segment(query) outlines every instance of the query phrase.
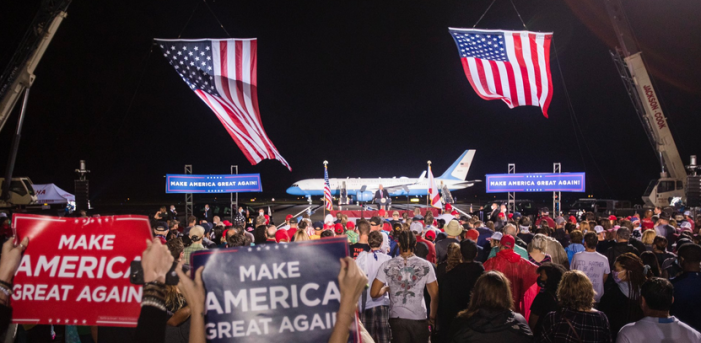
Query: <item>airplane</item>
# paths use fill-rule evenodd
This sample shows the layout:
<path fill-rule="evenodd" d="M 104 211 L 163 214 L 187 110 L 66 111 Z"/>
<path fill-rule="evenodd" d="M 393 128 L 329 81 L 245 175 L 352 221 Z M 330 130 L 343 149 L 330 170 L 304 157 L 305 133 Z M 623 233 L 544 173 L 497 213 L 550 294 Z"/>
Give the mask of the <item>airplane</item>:
<path fill-rule="evenodd" d="M 386 178 L 328 178 L 332 195 L 339 195 L 341 188 L 346 187 L 347 195 L 356 201 L 372 201 L 376 190 L 378 190 L 380 184 L 391 196 L 428 195 L 428 181 L 425 170 L 418 178 L 398 177 Z M 439 190 L 445 185 L 450 191 L 463 189 L 474 186 L 474 182 L 482 182 L 478 180 L 465 180 L 475 154 L 476 150 L 466 150 L 443 174 L 434 179 Z M 324 182 L 323 178 L 306 179 L 295 182 L 292 186 L 287 189 L 287 194 L 308 197 L 315 196 L 323 196 Z"/>

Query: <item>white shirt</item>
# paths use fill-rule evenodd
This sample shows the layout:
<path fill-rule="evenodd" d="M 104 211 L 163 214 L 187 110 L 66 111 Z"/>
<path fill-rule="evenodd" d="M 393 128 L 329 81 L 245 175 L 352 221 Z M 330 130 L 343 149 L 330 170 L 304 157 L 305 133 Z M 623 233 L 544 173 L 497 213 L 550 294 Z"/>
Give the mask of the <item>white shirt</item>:
<path fill-rule="evenodd" d="M 596 293 L 595 298 L 595 302 L 599 302 L 604 293 L 604 288 L 603 275 L 610 274 L 610 269 L 608 259 L 607 257 L 597 252 L 592 252 L 582 251 L 574 255 L 572 259 L 571 266 L 571 270 L 579 270 L 586 274 L 592 283 Z"/>
<path fill-rule="evenodd" d="M 383 241 L 380 247 L 380 250 L 386 254 L 389 254 L 390 250 L 390 248 L 388 234 L 386 231 L 382 230 L 377 230 L 380 231 L 382 233 Z"/>
<path fill-rule="evenodd" d="M 381 265 L 385 262 L 392 259 L 391 257 L 378 250 L 376 253 L 363 251 L 356 257 L 356 263 L 360 269 L 364 271 L 371 285 L 374 280 Z M 365 306 L 365 310 L 379 306 L 390 306 L 390 300 L 388 294 L 385 294 L 378 298 L 373 299 L 370 294 L 370 288 L 368 288 Z M 359 300 L 358 309 L 362 312 L 362 303 L 363 297 L 361 296 Z"/>
<path fill-rule="evenodd" d="M 694 343 L 701 342 L 701 334 L 688 325 L 680 321 L 673 316 L 667 318 L 646 317 L 636 322 L 627 324 L 619 331 L 616 342 L 619 343 L 651 343 L 655 342 Z"/>
<path fill-rule="evenodd" d="M 425 320 L 427 316 L 427 311 L 424 299 L 424 289 L 425 285 L 436 281 L 436 275 L 432 264 L 425 260 L 414 255 L 406 260 L 406 265 L 403 257 L 399 256 L 385 262 L 381 265 L 377 273 L 376 279 L 389 286 L 390 298 L 390 310 L 389 317 L 416 320 Z"/>

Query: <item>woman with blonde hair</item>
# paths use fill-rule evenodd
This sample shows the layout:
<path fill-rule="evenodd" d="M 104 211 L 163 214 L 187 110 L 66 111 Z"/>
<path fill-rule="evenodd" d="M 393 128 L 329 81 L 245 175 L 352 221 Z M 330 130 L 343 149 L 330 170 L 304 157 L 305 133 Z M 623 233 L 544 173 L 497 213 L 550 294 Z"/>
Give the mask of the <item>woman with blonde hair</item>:
<path fill-rule="evenodd" d="M 594 291 L 592 283 L 584 273 L 578 270 L 574 270 L 564 273 L 557 289 L 557 297 L 560 310 L 548 313 L 543 319 L 540 334 L 536 337 L 535 342 L 571 342 L 575 343 L 588 342 L 612 342 L 612 337 L 607 316 L 602 312 L 593 309 L 594 299 Z"/>
<path fill-rule="evenodd" d="M 531 342 L 533 335 L 524 317 L 520 314 L 511 310 L 514 306 L 509 280 L 499 271 L 489 271 L 480 276 L 473 289 L 468 308 L 458 314 L 451 324 L 448 342 L 454 343 L 463 342 L 498 342 L 521 343 Z"/>
<path fill-rule="evenodd" d="M 308 234 L 307 234 L 305 230 L 298 230 L 294 235 L 293 242 L 299 242 L 306 241 L 310 240 L 310 238 Z"/>
<path fill-rule="evenodd" d="M 547 242 L 547 237 L 542 234 L 536 234 L 529 245 L 529 261 L 539 266 L 545 263 L 552 262 L 552 258 L 550 254 L 545 253 Z"/>
<path fill-rule="evenodd" d="M 457 266 L 462 262 L 462 256 L 459 243 L 451 243 L 448 247 L 447 252 L 447 256 L 446 260 L 438 264 L 436 274 L 438 279 Z"/>
<path fill-rule="evenodd" d="M 643 233 L 641 241 L 645 246 L 647 251 L 653 251 L 653 245 L 656 235 L 656 231 L 654 230 L 645 230 L 645 232 Z"/>

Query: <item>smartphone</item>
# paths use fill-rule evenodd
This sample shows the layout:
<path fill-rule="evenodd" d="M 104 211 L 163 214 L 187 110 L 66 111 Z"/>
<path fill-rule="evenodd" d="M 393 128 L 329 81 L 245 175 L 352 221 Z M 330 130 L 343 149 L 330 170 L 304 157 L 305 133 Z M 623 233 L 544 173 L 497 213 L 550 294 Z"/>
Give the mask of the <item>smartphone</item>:
<path fill-rule="evenodd" d="M 145 284 L 144 279 L 144 273 L 142 265 L 140 260 L 135 260 L 131 262 L 130 269 L 130 283 L 137 285 L 141 285 Z M 178 263 L 174 262 L 171 268 L 166 275 L 165 284 L 168 285 L 177 285 L 179 282 L 179 278 L 175 270 L 176 270 Z M 188 273 L 190 268 L 187 265 L 183 265 L 183 272 Z"/>

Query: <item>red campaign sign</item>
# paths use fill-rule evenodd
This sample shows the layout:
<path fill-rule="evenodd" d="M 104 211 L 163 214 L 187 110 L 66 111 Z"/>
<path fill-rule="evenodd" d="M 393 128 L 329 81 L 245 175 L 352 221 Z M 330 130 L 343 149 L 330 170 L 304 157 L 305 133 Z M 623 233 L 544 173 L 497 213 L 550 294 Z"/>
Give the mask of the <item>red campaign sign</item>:
<path fill-rule="evenodd" d="M 16 214 L 12 220 L 20 242 L 25 236 L 30 238 L 14 280 L 12 302 L 14 323 L 23 324 L 85 325 L 114 326 L 137 326 L 143 287 L 131 284 L 129 279 L 130 263 L 136 258 L 141 256 L 146 247 L 146 241 L 153 239 L 148 217 L 127 215 L 85 218 L 69 218 Z"/>

